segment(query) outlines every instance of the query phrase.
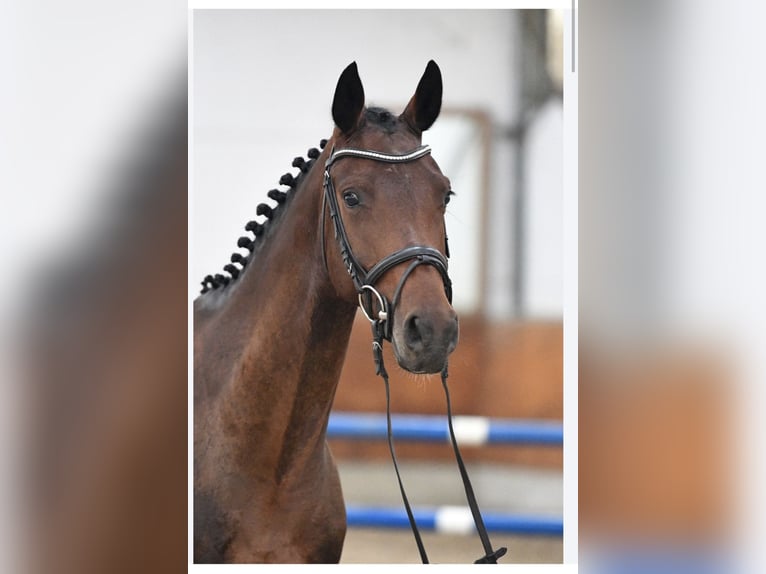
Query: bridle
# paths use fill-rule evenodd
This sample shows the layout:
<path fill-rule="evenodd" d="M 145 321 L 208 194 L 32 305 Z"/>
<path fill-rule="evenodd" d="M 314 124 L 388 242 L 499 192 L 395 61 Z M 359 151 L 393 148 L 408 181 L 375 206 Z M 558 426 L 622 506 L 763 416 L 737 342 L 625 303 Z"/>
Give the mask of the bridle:
<path fill-rule="evenodd" d="M 323 257 L 326 265 L 327 260 L 324 236 L 324 217 L 327 209 L 333 222 L 335 234 L 346 269 L 350 276 L 358 295 L 360 307 L 373 327 L 374 335 L 379 335 L 380 339 L 391 340 L 393 319 L 393 315 L 405 281 L 416 267 L 424 264 L 434 266 L 440 273 L 448 300 L 452 301 L 452 287 L 448 272 L 448 246 L 445 232 L 445 250 L 446 256 L 436 249 L 426 246 L 412 246 L 401 249 L 383 258 L 368 270 L 361 264 L 354 254 L 341 216 L 330 169 L 338 160 L 347 157 L 352 157 L 389 163 L 405 163 L 417 160 L 429 154 L 431 150 L 430 146 L 425 145 L 405 154 L 387 154 L 373 151 L 347 148 L 337 150 L 333 149 L 325 164 L 322 218 L 322 241 Z M 400 279 L 391 302 L 374 287 L 379 279 L 386 273 L 398 265 L 408 261 L 412 262 Z M 378 304 L 378 314 L 374 313 L 374 297 Z"/>
<path fill-rule="evenodd" d="M 442 279 L 447 299 L 452 303 L 452 285 L 448 273 L 448 262 L 449 252 L 446 233 L 444 254 L 432 247 L 418 245 L 403 248 L 383 258 L 368 270 L 355 257 L 341 216 L 330 169 L 340 159 L 349 157 L 389 163 L 405 163 L 418 160 L 431 153 L 430 146 L 424 145 L 404 154 L 389 154 L 376 151 L 349 148 L 333 149 L 325 163 L 321 228 L 321 239 L 324 264 L 327 270 L 327 259 L 325 237 L 325 213 L 329 211 L 342 259 L 356 289 L 360 307 L 371 324 L 373 339 L 372 346 L 377 375 L 382 377 L 385 384 L 387 408 L 388 443 L 403 501 L 422 561 L 425 565 L 429 561 L 413 513 L 404 489 L 395 454 L 391 421 L 389 377 L 384 365 L 382 349 L 383 340 L 391 341 L 393 318 L 405 281 L 419 265 L 431 265 L 437 269 Z M 496 563 L 508 550 L 504 547 L 493 550 L 464 464 L 460 454 L 452 423 L 451 403 L 447 383 L 448 369 L 446 362 L 441 375 L 447 406 L 447 418 L 450 438 L 474 522 L 486 554 L 474 563 Z M 405 262 L 410 262 L 400 278 L 390 302 L 375 288 L 376 283 L 388 271 Z M 378 313 L 374 313 L 374 306 L 377 301 Z"/>

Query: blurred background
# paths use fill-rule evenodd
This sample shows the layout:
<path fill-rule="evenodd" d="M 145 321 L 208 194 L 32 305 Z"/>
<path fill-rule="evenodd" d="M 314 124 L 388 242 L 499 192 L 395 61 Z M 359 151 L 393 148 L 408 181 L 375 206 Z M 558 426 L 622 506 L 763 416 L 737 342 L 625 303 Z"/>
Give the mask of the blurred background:
<path fill-rule="evenodd" d="M 384 106 L 399 114 L 411 97 L 429 59 L 437 61 L 445 80 L 441 118 L 423 137 L 456 193 L 445 216 L 451 251 L 450 270 L 460 322 L 460 343 L 450 362 L 450 382 L 455 414 L 544 422 L 560 427 L 562 416 L 562 193 L 563 187 L 562 14 L 555 11 L 418 11 L 287 11 L 195 10 L 193 16 L 193 274 L 190 281 L 195 296 L 202 276 L 220 271 L 257 206 L 289 167 L 292 159 L 332 133 L 331 103 L 339 74 L 352 60 L 357 62 L 369 105 Z M 533 440 L 464 449 L 482 511 L 509 517 L 531 517 L 528 529 L 500 523 L 492 541 L 510 548 L 504 562 L 562 562 L 562 444 L 542 445 Z M 350 507 L 403 509 L 385 440 L 337 439 L 330 442 L 339 465 L 346 503 Z M 444 439 L 439 444 L 400 443 L 396 446 L 411 504 L 428 509 L 467 505 L 451 449 Z M 374 375 L 368 323 L 359 313 L 334 405 L 334 413 L 385 413 L 383 382 Z M 408 524 L 399 529 L 362 527 L 351 517 L 342 562 L 418 563 L 419 559 Z M 400 414 L 445 415 L 444 397 L 438 377 L 416 383 L 400 369 L 392 370 L 392 411 Z M 477 535 L 429 534 L 425 545 L 435 562 L 470 562 L 483 555 Z M 534 522 L 537 518 L 554 524 L 548 533 Z"/>
<path fill-rule="evenodd" d="M 66 3 L 0 1 L 0 192 L 3 197 L 0 259 L 8 280 L 0 282 L 0 571 L 54 573 L 186 571 L 187 490 L 187 120 L 186 3 L 137 1 L 129 3 L 76 0 Z"/>
<path fill-rule="evenodd" d="M 763 62 L 766 47 L 763 4 L 745 3 L 642 2 L 585 0 L 579 4 L 579 454 L 580 568 L 610 572 L 759 572 L 764 570 L 763 528 L 764 380 L 765 319 L 764 226 L 766 179 L 763 172 L 766 87 Z"/>

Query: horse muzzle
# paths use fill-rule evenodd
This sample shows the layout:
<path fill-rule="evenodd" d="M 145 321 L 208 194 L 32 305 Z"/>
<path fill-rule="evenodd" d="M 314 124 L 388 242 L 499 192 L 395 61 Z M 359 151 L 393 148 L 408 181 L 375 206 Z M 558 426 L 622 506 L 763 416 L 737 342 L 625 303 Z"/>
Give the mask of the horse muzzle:
<path fill-rule="evenodd" d="M 419 312 L 415 310 L 409 313 L 400 321 L 395 321 L 392 336 L 392 342 L 395 356 L 399 365 L 406 370 L 418 374 L 426 374 L 442 372 L 449 356 L 457 346 L 459 331 L 457 314 L 449 307 L 447 312 Z"/>

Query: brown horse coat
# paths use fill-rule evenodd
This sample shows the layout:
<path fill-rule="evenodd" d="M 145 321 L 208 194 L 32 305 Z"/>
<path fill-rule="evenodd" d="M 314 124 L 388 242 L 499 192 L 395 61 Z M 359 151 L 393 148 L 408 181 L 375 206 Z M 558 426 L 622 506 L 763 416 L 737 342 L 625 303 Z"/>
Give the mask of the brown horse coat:
<path fill-rule="evenodd" d="M 315 165 L 302 175 L 277 212 L 261 209 L 271 220 L 257 239 L 247 266 L 225 285 L 207 291 L 194 302 L 194 562 L 339 562 L 346 528 L 344 504 L 337 470 L 324 436 L 357 305 L 356 293 L 342 263 L 329 217 L 322 217 L 323 170 Z M 344 160 L 332 169 L 337 196 L 356 255 L 367 268 L 383 257 L 408 245 L 444 246 L 444 208 L 450 185 L 430 156 L 409 164 L 393 165 L 354 159 Z M 353 147 L 400 154 L 420 145 L 422 131 L 431 126 L 440 111 L 442 87 L 438 66 L 430 62 L 409 105 L 398 118 L 386 110 L 364 108 L 364 92 L 354 63 L 340 76 L 333 104 L 334 132 L 317 162 L 322 167 L 332 148 Z M 410 370 L 439 369 L 457 342 L 457 319 L 445 296 L 439 272 L 423 265 L 408 278 L 394 324 L 393 344 L 399 364 Z M 403 270 L 397 265 L 377 285 L 389 298 Z"/>

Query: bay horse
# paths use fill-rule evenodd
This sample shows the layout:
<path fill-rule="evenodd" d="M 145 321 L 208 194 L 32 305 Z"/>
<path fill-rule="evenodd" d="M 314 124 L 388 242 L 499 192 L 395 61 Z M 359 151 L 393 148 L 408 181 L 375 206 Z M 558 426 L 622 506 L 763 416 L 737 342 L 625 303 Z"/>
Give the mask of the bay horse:
<path fill-rule="evenodd" d="M 422 132 L 430 128 L 440 113 L 443 81 L 438 65 L 430 60 L 405 110 L 398 116 L 381 108 L 366 108 L 364 90 L 354 61 L 339 76 L 331 108 L 335 126 L 330 138 L 308 152 L 309 161 L 297 157 L 292 165 L 301 170 L 297 177 L 287 173 L 279 182 L 289 188 L 267 193 L 276 205 L 259 204 L 256 213 L 266 219 L 246 224 L 255 237 L 241 237 L 238 245 L 249 253 L 235 253 L 224 269 L 228 274 L 208 275 L 203 282 L 203 293 L 194 302 L 194 562 L 207 563 L 334 563 L 340 560 L 346 528 L 345 509 L 338 473 L 326 440 L 326 430 L 358 303 L 385 331 L 400 367 L 414 373 L 439 373 L 458 341 L 458 323 L 447 286 L 444 210 L 451 194 L 450 183 L 421 142 Z"/>

